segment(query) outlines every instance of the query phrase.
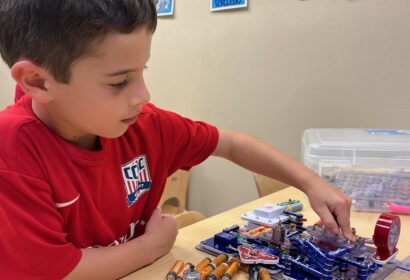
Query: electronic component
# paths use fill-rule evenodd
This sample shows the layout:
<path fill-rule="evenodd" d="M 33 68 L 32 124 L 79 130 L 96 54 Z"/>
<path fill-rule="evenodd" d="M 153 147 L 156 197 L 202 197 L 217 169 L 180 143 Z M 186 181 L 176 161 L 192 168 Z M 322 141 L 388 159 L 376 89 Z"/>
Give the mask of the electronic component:
<path fill-rule="evenodd" d="M 240 258 L 242 263 L 249 264 L 277 264 L 279 261 L 279 257 L 275 255 L 278 252 L 275 250 L 271 250 L 270 248 L 261 246 L 241 245 L 238 248 Z"/>
<path fill-rule="evenodd" d="M 240 257 L 241 265 L 248 264 L 250 279 L 258 279 L 258 273 L 261 268 L 266 269 L 273 278 L 282 277 L 287 280 L 306 279 L 323 279 L 334 280 L 355 279 L 359 280 L 376 279 L 371 275 L 387 275 L 396 268 L 387 265 L 397 253 L 396 247 L 400 229 L 400 217 L 389 214 L 382 214 L 376 224 L 373 238 L 375 247 L 369 244 L 371 238 L 359 237 L 355 231 L 357 242 L 348 241 L 342 234 L 336 234 L 320 225 L 303 227 L 304 218 L 302 214 L 287 211 L 279 206 L 264 205 L 241 217 L 248 221 L 248 225 L 240 226 L 235 225 L 224 230 L 213 237 L 201 242 L 196 248 L 214 255 L 222 253 L 229 254 L 232 259 L 235 255 Z M 276 223 L 272 223 L 269 231 L 259 227 L 260 224 L 266 224 L 265 220 L 281 217 Z M 254 236 L 248 233 L 252 230 L 265 232 Z M 260 218 L 250 218 L 249 213 Z M 224 280 L 231 279 L 226 276 Z M 257 223 L 263 219 L 262 223 Z"/>
<path fill-rule="evenodd" d="M 271 227 L 276 224 L 289 220 L 289 216 L 284 214 L 284 207 L 272 204 L 267 204 L 257 208 L 250 212 L 243 214 L 241 218 L 255 224 L 260 225 Z"/>
<path fill-rule="evenodd" d="M 374 262 L 380 264 L 385 264 L 396 256 L 398 251 L 396 247 L 399 238 L 401 225 L 399 217 L 386 213 L 380 214 L 380 216 L 376 224 L 374 233 L 373 237 L 374 243 L 377 248 L 376 253 L 372 257 Z"/>
<path fill-rule="evenodd" d="M 201 275 L 195 268 L 192 264 L 191 264 L 189 269 L 184 273 L 183 280 L 201 280 Z"/>
<path fill-rule="evenodd" d="M 293 212 L 297 212 L 302 210 L 303 209 L 303 205 L 299 200 L 295 200 L 289 199 L 288 201 L 277 203 L 278 206 L 283 207 L 284 207 L 285 210 Z"/>

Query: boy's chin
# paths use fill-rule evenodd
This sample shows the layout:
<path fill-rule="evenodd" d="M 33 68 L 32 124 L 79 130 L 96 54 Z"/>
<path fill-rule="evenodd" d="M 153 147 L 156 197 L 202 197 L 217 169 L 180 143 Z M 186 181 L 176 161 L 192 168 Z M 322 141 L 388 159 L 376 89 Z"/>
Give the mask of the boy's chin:
<path fill-rule="evenodd" d="M 124 130 L 117 131 L 105 134 L 106 135 L 100 135 L 100 137 L 103 137 L 109 139 L 114 139 L 120 137 L 125 134 L 128 129 L 124 129 Z"/>

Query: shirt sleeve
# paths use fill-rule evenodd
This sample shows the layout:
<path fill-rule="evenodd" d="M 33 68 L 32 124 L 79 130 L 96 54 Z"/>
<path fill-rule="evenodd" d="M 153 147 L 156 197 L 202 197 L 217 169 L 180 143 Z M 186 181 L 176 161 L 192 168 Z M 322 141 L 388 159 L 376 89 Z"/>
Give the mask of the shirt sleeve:
<path fill-rule="evenodd" d="M 41 180 L 13 172 L 0 170 L 0 272 L 1 278 L 8 279 L 62 279 L 77 265 L 81 257 L 81 250 L 77 248 L 67 240 L 63 228 L 64 221 L 54 204 L 49 186 Z"/>
<path fill-rule="evenodd" d="M 178 169 L 183 169 L 188 170 L 192 167 L 202 162 L 210 156 L 217 146 L 219 135 L 216 127 L 202 121 L 194 121 L 188 118 L 179 115 L 175 113 L 157 108 L 154 108 L 158 115 L 160 127 L 161 127 L 162 139 L 163 148 L 169 168 L 169 174 L 171 174 Z"/>

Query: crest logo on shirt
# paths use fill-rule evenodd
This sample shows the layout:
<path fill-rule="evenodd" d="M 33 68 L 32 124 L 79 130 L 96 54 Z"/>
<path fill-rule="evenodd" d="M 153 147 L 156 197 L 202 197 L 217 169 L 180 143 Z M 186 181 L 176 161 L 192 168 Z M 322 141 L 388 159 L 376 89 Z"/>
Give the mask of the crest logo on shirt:
<path fill-rule="evenodd" d="M 128 207 L 129 207 L 137 201 L 141 195 L 150 189 L 152 182 L 149 171 L 147 160 L 145 155 L 140 155 L 129 162 L 121 166 L 124 182 L 124 186 L 126 191 Z"/>

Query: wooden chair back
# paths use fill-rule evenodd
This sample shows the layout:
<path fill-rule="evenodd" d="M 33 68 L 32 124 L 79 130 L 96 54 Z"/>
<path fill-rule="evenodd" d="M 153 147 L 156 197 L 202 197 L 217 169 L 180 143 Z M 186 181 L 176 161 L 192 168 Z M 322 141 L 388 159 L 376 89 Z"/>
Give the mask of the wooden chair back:
<path fill-rule="evenodd" d="M 190 172 L 182 170 L 178 170 L 174 173 L 168 177 L 165 188 L 163 194 L 159 203 L 159 207 L 161 208 L 163 212 L 174 215 L 182 213 L 186 210 L 186 203 L 188 186 L 189 184 Z"/>
<path fill-rule="evenodd" d="M 195 211 L 188 211 L 184 212 L 175 216 L 177 223 L 178 229 L 179 229 L 192 224 L 200 221 L 204 219 L 205 217 L 202 213 Z"/>
<path fill-rule="evenodd" d="M 258 174 L 254 173 L 254 179 L 257 189 L 259 197 L 262 197 L 267 195 L 285 188 L 289 186 L 288 185 L 277 180 Z"/>

